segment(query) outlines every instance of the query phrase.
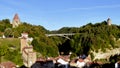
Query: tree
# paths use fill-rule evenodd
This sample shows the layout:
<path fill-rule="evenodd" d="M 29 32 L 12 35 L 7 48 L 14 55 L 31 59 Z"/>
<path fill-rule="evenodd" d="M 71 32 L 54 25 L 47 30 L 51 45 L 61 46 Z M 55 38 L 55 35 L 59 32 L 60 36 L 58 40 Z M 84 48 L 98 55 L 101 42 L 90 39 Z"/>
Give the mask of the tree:
<path fill-rule="evenodd" d="M 4 32 L 4 35 L 7 37 L 12 37 L 13 36 L 13 32 L 11 28 L 6 28 Z"/>
<path fill-rule="evenodd" d="M 9 47 L 0 45 L 0 57 L 1 57 L 7 54 L 9 49 L 7 48 Z"/>
<path fill-rule="evenodd" d="M 71 43 L 72 52 L 77 54 L 78 55 L 83 53 L 83 48 L 81 44 L 80 34 L 76 34 L 73 39 L 72 39 L 70 43 Z"/>
<path fill-rule="evenodd" d="M 5 55 L 5 59 L 9 60 L 17 64 L 18 65 L 22 65 L 23 63 L 24 62 L 20 60 L 22 60 L 20 52 L 17 50 L 9 50 L 7 54 Z"/>

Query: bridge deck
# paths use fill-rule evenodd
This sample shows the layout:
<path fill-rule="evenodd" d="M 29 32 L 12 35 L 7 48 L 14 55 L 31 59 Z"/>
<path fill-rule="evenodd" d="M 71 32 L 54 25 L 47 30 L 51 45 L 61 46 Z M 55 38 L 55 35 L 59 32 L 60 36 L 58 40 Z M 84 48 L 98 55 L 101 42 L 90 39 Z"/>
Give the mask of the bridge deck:
<path fill-rule="evenodd" d="M 63 34 L 45 34 L 47 37 L 52 36 L 67 36 L 76 35 L 73 33 L 65 33 Z"/>

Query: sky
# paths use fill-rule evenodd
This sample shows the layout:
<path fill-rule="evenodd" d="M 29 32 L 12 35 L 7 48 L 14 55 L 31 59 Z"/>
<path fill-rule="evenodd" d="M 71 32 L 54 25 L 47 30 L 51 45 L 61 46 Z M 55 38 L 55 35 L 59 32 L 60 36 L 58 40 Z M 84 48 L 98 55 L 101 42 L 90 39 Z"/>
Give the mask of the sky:
<path fill-rule="evenodd" d="M 13 18 L 16 13 L 18 14 L 20 19 L 22 22 L 26 22 L 33 25 L 40 25 L 47 29 L 48 30 L 57 30 L 63 27 L 80 27 L 87 24 L 87 23 L 91 23 L 90 22 L 94 24 L 97 23 L 107 20 L 109 17 L 112 21 L 112 24 L 120 25 L 120 0 L 0 0 L 0 20 L 5 19 L 10 19 L 11 23 Z"/>

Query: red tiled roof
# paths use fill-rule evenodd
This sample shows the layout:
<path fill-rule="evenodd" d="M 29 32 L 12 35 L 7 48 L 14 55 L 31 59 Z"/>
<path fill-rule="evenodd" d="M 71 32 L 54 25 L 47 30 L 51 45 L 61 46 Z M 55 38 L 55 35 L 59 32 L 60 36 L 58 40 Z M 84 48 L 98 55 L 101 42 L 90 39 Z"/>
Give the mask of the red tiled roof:
<path fill-rule="evenodd" d="M 13 19 L 15 19 L 13 20 L 19 19 L 18 14 L 16 13 Z"/>
<path fill-rule="evenodd" d="M 39 59 L 38 57 L 36 61 L 45 61 L 45 58 L 43 58 L 39 57 Z"/>
<path fill-rule="evenodd" d="M 6 68 L 12 68 L 17 66 L 12 62 L 10 61 L 7 62 L 4 62 L 0 64 L 0 65 L 5 67 Z"/>

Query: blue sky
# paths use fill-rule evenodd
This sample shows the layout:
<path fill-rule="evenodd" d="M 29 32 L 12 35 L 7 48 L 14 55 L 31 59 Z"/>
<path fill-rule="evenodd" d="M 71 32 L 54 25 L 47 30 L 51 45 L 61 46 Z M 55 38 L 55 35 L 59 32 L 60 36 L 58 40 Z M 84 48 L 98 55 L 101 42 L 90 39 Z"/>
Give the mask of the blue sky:
<path fill-rule="evenodd" d="M 94 24 L 94 23 L 101 22 L 107 19 L 108 17 L 112 19 L 112 24 L 116 24 L 119 25 L 120 23 L 120 0 L 0 0 L 0 20 L 8 18 L 9 19 L 12 21 L 13 17 L 16 14 L 14 13 L 18 13 L 19 16 L 21 21 L 29 23 L 33 25 L 40 25 L 44 27 L 49 30 L 57 30 L 63 27 L 79 27 L 91 22 Z"/>

